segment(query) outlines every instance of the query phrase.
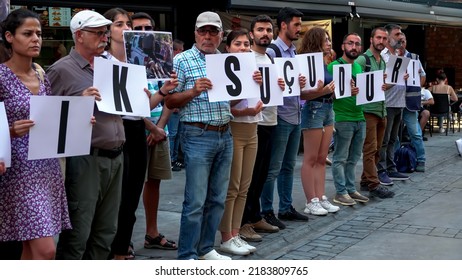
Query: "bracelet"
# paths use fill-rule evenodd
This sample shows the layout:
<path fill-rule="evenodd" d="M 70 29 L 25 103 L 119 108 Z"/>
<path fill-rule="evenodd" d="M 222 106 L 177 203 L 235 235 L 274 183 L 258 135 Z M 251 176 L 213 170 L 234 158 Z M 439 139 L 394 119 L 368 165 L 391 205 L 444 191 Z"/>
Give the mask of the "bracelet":
<path fill-rule="evenodd" d="M 168 95 L 164 93 L 163 93 L 160 88 L 159 91 L 158 91 L 161 96 L 165 97 Z"/>

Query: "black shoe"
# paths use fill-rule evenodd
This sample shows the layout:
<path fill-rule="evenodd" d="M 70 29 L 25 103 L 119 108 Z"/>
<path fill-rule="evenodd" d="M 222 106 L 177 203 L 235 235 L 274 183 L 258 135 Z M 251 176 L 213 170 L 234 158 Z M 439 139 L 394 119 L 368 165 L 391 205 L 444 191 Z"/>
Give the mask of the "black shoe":
<path fill-rule="evenodd" d="M 266 213 L 263 218 L 267 221 L 266 222 L 274 226 L 276 226 L 281 230 L 286 228 L 285 224 L 283 223 L 277 218 L 276 217 L 273 212 L 268 212 L 270 213 Z"/>
<path fill-rule="evenodd" d="M 171 165 L 172 171 L 181 171 L 181 167 L 177 165 L 177 162 L 172 162 L 172 167 Z"/>
<path fill-rule="evenodd" d="M 278 218 L 282 220 L 293 221 L 308 221 L 308 217 L 299 213 L 291 206 L 289 211 L 288 211 L 284 213 L 280 213 L 278 214 Z"/>
<path fill-rule="evenodd" d="M 428 138 L 424 136 L 422 137 L 423 141 L 428 141 Z"/>
<path fill-rule="evenodd" d="M 369 191 L 368 184 L 369 183 L 360 183 L 360 191 Z"/>
<path fill-rule="evenodd" d="M 390 198 L 394 197 L 395 193 L 387 188 L 379 185 L 376 189 L 370 191 L 370 196 L 378 197 L 383 199 L 386 198 Z"/>

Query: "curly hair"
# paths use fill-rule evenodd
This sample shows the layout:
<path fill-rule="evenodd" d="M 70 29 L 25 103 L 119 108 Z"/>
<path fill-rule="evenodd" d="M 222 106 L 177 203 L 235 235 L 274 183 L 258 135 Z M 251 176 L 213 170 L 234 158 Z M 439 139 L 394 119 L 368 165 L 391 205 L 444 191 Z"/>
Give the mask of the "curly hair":
<path fill-rule="evenodd" d="M 326 33 L 329 38 L 330 38 L 328 32 L 324 29 L 320 27 L 311 27 L 304 35 L 297 51 L 297 53 L 301 54 L 304 53 L 323 52 L 323 48 L 326 36 Z"/>

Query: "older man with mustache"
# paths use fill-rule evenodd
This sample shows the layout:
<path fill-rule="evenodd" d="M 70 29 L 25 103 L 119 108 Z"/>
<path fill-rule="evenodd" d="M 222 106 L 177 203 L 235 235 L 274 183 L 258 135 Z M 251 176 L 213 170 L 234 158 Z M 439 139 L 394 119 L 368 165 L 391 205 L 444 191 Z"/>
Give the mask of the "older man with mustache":
<path fill-rule="evenodd" d="M 66 158 L 66 176 L 65 185 L 68 197 L 69 211 L 73 229 L 60 233 L 57 251 L 57 259 L 107 259 L 117 228 L 117 222 L 121 193 L 123 162 L 122 147 L 125 141 L 125 134 L 121 116 L 100 112 L 95 105 L 94 114 L 97 120 L 93 128 L 92 134 L 90 155 L 70 157 Z M 97 88 L 93 87 L 93 70 L 94 58 L 102 54 L 107 44 L 110 33 L 108 27 L 112 22 L 97 12 L 86 10 L 78 13 L 71 19 L 70 28 L 74 39 L 75 47 L 70 53 L 53 64 L 47 71 L 54 95 L 79 96 L 95 96 L 95 100 L 100 100 L 100 94 Z"/>

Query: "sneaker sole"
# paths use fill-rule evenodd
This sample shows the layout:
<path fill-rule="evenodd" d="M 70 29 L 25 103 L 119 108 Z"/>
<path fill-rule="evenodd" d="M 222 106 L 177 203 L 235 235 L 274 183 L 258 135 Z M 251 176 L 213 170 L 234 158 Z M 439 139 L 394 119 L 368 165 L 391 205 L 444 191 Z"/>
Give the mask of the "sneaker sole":
<path fill-rule="evenodd" d="M 329 213 L 326 209 L 326 213 L 314 213 L 309 210 L 308 209 L 308 212 L 306 208 L 304 211 L 305 214 L 309 214 L 317 216 L 325 216 Z"/>
<path fill-rule="evenodd" d="M 255 232 L 260 233 L 274 233 L 279 232 L 279 227 L 276 228 L 278 229 L 261 229 L 253 228 Z"/>
<path fill-rule="evenodd" d="M 262 238 L 249 238 L 245 237 L 242 235 L 240 235 L 241 239 L 242 239 L 248 242 L 261 242 L 262 240 Z"/>
<path fill-rule="evenodd" d="M 231 250 L 221 248 L 217 249 L 222 252 L 231 254 L 236 255 L 245 256 L 250 254 L 251 252 L 247 249 L 246 248 L 247 252 L 234 252 Z"/>
<path fill-rule="evenodd" d="M 386 186 L 391 186 L 395 183 L 391 182 L 389 183 L 381 182 L 380 182 L 381 185 Z"/>
<path fill-rule="evenodd" d="M 334 198 L 333 201 L 333 202 L 346 206 L 352 206 L 356 204 L 356 202 L 351 203 L 343 202 L 339 201 Z"/>
<path fill-rule="evenodd" d="M 335 213 L 339 211 L 341 209 L 339 208 L 335 210 L 329 210 L 325 208 L 323 208 L 327 211 L 329 212 L 327 213 Z"/>
<path fill-rule="evenodd" d="M 369 202 L 369 199 L 366 200 L 364 199 L 351 198 L 354 200 L 358 202 L 365 203 Z"/>

